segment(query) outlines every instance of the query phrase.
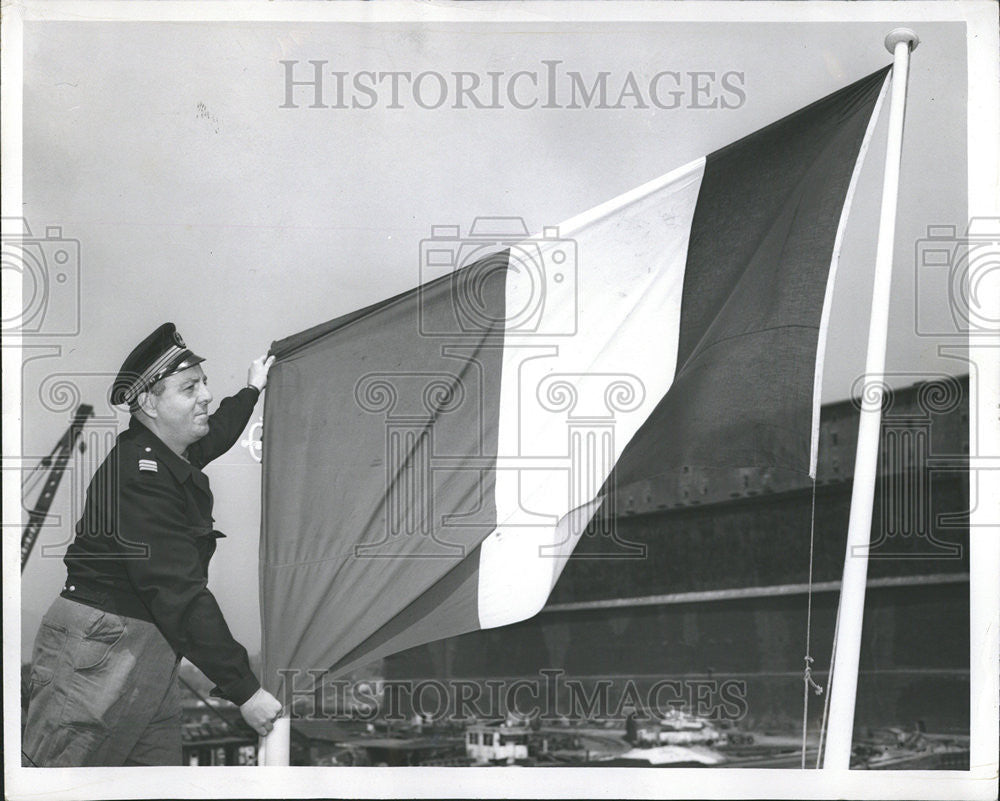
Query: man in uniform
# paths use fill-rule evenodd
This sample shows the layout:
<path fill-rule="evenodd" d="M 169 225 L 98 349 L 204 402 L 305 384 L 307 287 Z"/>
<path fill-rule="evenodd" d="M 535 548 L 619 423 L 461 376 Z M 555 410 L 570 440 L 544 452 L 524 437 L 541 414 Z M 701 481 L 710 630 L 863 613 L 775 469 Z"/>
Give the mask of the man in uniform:
<path fill-rule="evenodd" d="M 30 681 L 30 699 L 23 741 L 24 764 L 42 766 L 180 765 L 181 761 L 181 712 L 177 677 L 180 658 L 185 656 L 218 686 L 212 691 L 238 705 L 247 723 L 264 736 L 281 713 L 281 704 L 261 686 L 250 667 L 246 650 L 233 637 L 207 582 L 208 565 L 222 534 L 213 528 L 213 497 L 202 467 L 231 448 L 244 430 L 266 381 L 273 358 L 260 357 L 250 365 L 247 385 L 208 415 L 211 398 L 200 357 L 189 351 L 172 323 L 165 323 L 139 344 L 125 361 L 111 391 L 111 402 L 130 406 L 131 423 L 93 477 L 74 541 L 66 552 L 67 582 L 43 619 L 35 641 Z"/>

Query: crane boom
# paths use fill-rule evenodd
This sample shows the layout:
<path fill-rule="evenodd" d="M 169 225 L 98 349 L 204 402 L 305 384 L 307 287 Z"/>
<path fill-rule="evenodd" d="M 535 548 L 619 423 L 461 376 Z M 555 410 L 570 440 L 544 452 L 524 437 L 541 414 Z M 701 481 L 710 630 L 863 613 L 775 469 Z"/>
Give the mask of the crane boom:
<path fill-rule="evenodd" d="M 88 419 L 93 416 L 94 410 L 91 405 L 81 404 L 77 409 L 69 427 L 57 443 L 51 454 L 42 460 L 42 465 L 49 469 L 41 492 L 34 507 L 29 513 L 29 519 L 22 536 L 21 545 L 21 571 L 23 571 L 51 505 L 74 448 L 81 436 L 83 427 Z M 80 448 L 85 447 L 81 441 Z"/>

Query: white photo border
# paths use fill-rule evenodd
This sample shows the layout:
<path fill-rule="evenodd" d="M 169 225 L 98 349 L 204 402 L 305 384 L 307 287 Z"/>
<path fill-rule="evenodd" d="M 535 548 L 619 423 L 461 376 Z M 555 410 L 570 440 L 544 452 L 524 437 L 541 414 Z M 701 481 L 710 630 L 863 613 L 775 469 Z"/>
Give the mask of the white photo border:
<path fill-rule="evenodd" d="M 831 771 L 590 768 L 585 770 L 536 768 L 529 771 L 414 768 L 153 768 L 126 772 L 107 768 L 29 770 L 21 768 L 15 743 L 20 741 L 20 602 L 19 551 L 14 538 L 4 537 L 3 625 L 5 793 L 15 799 L 263 797 L 414 797 L 683 798 L 700 797 L 982 799 L 997 798 L 998 689 L 1000 536 L 988 499 L 1000 498 L 1000 470 L 996 469 L 1000 436 L 1000 380 L 998 340 L 983 340 L 969 351 L 976 365 L 969 393 L 978 407 L 978 454 L 986 454 L 978 486 L 983 503 L 974 511 L 971 529 L 971 742 L 970 771 Z M 24 21 L 299 21 L 344 20 L 371 23 L 395 21 L 467 21 L 652 20 L 675 21 L 886 21 L 886 28 L 928 20 L 967 23 L 969 163 L 968 216 L 999 217 L 997 134 L 1000 129 L 996 13 L 993 2 L 683 2 L 485 2 L 473 3 L 427 2 L 88 2 L 76 2 L 28 2 L 4 5 L 2 33 L 3 75 L 3 217 L 21 215 L 23 34 Z M 3 459 L 20 456 L 20 341 L 8 336 L 3 347 Z M 22 290 L 15 280 L 3 282 L 3 308 L 19 308 Z M 20 508 L 20 486 L 4 480 L 3 501 L 8 509 Z M 1000 298 L 981 298 L 983 319 L 1000 319 Z"/>

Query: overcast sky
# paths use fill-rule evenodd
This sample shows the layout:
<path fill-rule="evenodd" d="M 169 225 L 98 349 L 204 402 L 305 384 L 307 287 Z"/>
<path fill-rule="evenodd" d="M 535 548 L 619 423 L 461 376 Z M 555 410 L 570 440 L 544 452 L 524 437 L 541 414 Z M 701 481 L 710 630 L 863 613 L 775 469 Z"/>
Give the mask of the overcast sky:
<path fill-rule="evenodd" d="M 864 23 L 480 23 L 471 21 L 423 24 L 30 22 L 24 27 L 24 213 L 37 239 L 52 225 L 80 244 L 80 267 L 52 289 L 45 325 L 52 334 L 32 340 L 23 373 L 25 455 L 42 456 L 53 447 L 77 401 L 58 398 L 59 381 L 71 382 L 102 417 L 93 430 L 112 431 L 127 421 L 106 406 L 107 384 L 131 348 L 163 321 L 172 320 L 205 364 L 216 400 L 244 385 L 247 363 L 277 339 L 416 285 L 421 280 L 420 243 L 436 224 L 468 226 L 479 215 L 520 217 L 537 232 L 708 153 L 889 63 L 882 38 L 899 20 Z M 922 41 L 913 58 L 904 149 L 887 367 L 902 385 L 936 373 L 965 374 L 967 365 L 936 353 L 953 327 L 943 271 L 925 271 L 916 283 L 915 252 L 929 225 L 964 226 L 967 215 L 966 47 L 963 23 L 915 24 Z M 210 582 L 237 637 L 254 653 L 259 648 L 257 574 L 260 468 L 247 448 L 238 446 L 208 469 L 216 498 L 216 526 L 227 534 L 214 559 Z M 826 400 L 844 399 L 863 368 L 871 265 L 875 247 L 886 116 L 882 117 L 848 225 L 832 316 L 824 389 Z M 23 578 L 23 652 L 27 657 L 39 619 L 66 577 L 60 555 L 68 541 L 91 463 L 66 480 Z M 591 85 L 605 70 L 611 107 L 633 75 L 644 108 L 632 93 L 616 108 L 571 108 L 573 71 Z M 296 80 L 312 77 L 311 60 L 325 61 L 324 102 L 337 106 L 336 71 L 344 74 L 343 108 L 311 108 L 312 88 L 293 88 L 294 108 L 286 108 L 286 65 Z M 478 75 L 480 107 L 454 108 L 460 72 Z M 394 105 L 390 76 L 378 82 L 365 71 L 405 73 Z M 497 102 L 490 93 L 492 79 L 502 89 Z"/>

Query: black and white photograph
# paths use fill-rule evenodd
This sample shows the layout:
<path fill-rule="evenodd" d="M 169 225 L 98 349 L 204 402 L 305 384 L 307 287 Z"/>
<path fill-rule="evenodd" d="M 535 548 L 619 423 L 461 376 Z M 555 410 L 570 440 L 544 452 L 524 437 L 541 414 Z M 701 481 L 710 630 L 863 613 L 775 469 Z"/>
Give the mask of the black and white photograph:
<path fill-rule="evenodd" d="M 5 796 L 14 799 L 482 797 L 997 799 L 1000 653 L 1000 37 L 994 2 L 416 0 L 240 2 L 32 0 L 2 7 L 3 713 Z"/>

